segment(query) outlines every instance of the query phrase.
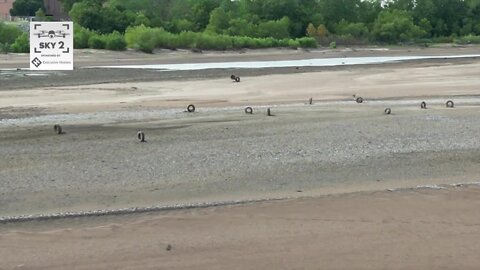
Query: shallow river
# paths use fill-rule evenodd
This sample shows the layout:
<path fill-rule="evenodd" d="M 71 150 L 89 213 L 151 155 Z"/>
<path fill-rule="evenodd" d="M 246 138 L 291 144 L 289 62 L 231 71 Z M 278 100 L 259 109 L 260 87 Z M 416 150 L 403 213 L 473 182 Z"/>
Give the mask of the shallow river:
<path fill-rule="evenodd" d="M 141 69 L 151 69 L 175 71 L 202 70 L 207 69 L 220 69 L 243 68 L 270 68 L 293 67 L 309 67 L 332 66 L 350 65 L 373 64 L 378 64 L 391 62 L 415 60 L 434 59 L 444 59 L 467 58 L 480 57 L 480 55 L 454 55 L 450 56 L 406 56 L 384 57 L 356 57 L 334 58 L 309 59 L 299 60 L 275 61 L 260 61 L 238 62 L 223 62 L 201 63 L 177 64 L 147 65 L 128 65 L 106 66 L 98 66 L 94 68 L 118 68 Z"/>

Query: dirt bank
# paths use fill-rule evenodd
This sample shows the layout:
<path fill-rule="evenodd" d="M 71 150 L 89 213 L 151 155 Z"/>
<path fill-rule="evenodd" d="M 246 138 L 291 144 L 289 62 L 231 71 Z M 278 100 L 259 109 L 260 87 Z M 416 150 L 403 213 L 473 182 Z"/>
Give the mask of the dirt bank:
<path fill-rule="evenodd" d="M 359 193 L 239 206 L 177 211 L 132 216 L 26 223 L 0 229 L 0 269 L 223 269 L 352 269 L 475 269 L 480 263 L 478 252 L 480 245 L 479 187 L 472 186 L 468 188 L 460 187 L 437 190 L 422 189 L 394 192 Z"/>

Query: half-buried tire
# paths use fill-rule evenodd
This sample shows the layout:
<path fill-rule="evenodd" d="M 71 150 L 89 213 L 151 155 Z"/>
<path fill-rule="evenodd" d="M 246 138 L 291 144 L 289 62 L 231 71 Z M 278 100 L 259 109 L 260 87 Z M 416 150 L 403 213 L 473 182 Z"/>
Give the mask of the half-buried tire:
<path fill-rule="evenodd" d="M 235 80 L 235 82 L 238 82 L 236 83 L 240 82 L 240 77 L 236 77 Z"/>
<path fill-rule="evenodd" d="M 193 104 L 189 104 L 191 105 L 188 105 L 187 110 L 190 114 L 191 113 L 195 112 L 195 108 L 196 109 L 194 105 Z"/>
<path fill-rule="evenodd" d="M 421 102 L 420 106 L 422 110 L 423 109 L 427 109 L 427 105 L 425 101 Z"/>
<path fill-rule="evenodd" d="M 390 115 L 391 113 L 391 109 L 389 108 L 387 108 L 384 110 L 385 114 Z"/>
<path fill-rule="evenodd" d="M 363 101 L 364 101 L 362 97 L 357 97 L 356 100 L 357 103 L 363 103 Z"/>
<path fill-rule="evenodd" d="M 55 133 L 60 135 L 61 134 L 63 133 L 62 128 L 60 125 L 56 124 L 55 126 L 54 124 L 54 129 Z"/>
<path fill-rule="evenodd" d="M 137 134 L 137 139 L 141 142 L 145 142 L 145 135 L 143 131 L 138 131 Z"/>
<path fill-rule="evenodd" d="M 245 109 L 245 113 L 248 114 L 253 114 L 253 108 L 251 107 L 246 107 Z"/>
<path fill-rule="evenodd" d="M 446 102 L 446 107 L 449 108 L 454 108 L 454 102 L 451 100 L 450 100 Z"/>

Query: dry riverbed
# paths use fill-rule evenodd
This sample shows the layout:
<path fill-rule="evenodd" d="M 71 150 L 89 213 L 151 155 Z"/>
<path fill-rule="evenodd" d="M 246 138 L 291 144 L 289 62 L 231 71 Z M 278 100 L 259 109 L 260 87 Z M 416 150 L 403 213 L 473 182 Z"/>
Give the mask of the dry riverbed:
<path fill-rule="evenodd" d="M 225 204 L 256 200 L 285 199 L 280 201 L 228 206 L 98 218 L 78 218 L 2 224 L 0 228 L 0 268 L 89 269 L 158 269 L 291 268 L 368 269 L 451 268 L 470 269 L 479 263 L 474 251 L 478 249 L 477 184 L 460 187 L 452 183 L 480 183 L 480 87 L 478 59 L 428 60 L 381 65 L 320 68 L 163 72 L 139 70 L 83 69 L 92 65 L 221 61 L 292 59 L 347 56 L 477 54 L 477 47 L 443 48 L 342 49 L 334 51 L 277 51 L 193 54 L 186 52 L 163 52 L 150 56 L 129 52 L 118 54 L 83 51 L 79 53 L 79 70 L 32 76 L 21 70 L 1 71 L 0 82 L 0 214 L 2 220 L 67 212 L 81 214 L 96 210 L 109 211 L 144 209 L 218 202 Z M 19 67 L 23 57 L 1 56 L 0 68 Z M 134 138 L 138 130 L 145 131 L 147 142 L 142 144 Z M 231 72 L 242 76 L 242 83 L 233 83 L 228 79 Z M 66 133 L 56 136 L 53 131 L 53 124 L 61 124 Z M 195 113 L 183 112 L 191 102 L 198 107 Z M 248 104 L 254 108 L 254 115 L 246 115 L 243 110 Z M 357 104 L 352 95 L 363 96 L 365 103 Z M 445 108 L 446 100 L 455 101 L 455 108 Z M 428 103 L 426 111 L 419 108 L 422 100 Z M 383 114 L 386 107 L 392 108 L 392 115 Z M 273 116 L 266 116 L 266 108 L 271 108 Z M 315 100 L 313 105 L 306 104 L 311 96 Z M 419 186 L 428 188 L 397 190 Z"/>

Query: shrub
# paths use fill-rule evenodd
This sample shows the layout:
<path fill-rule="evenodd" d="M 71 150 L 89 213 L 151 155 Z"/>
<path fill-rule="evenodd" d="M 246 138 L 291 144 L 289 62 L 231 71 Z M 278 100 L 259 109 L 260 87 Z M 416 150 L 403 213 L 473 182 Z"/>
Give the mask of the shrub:
<path fill-rule="evenodd" d="M 163 28 L 153 28 L 142 26 L 132 27 L 128 28 L 125 34 L 125 39 L 127 47 L 150 53 L 156 48 L 168 48 L 172 49 L 179 48 L 209 50 L 224 50 L 244 48 L 253 48 L 286 47 L 316 47 L 317 44 L 314 38 L 286 39 L 276 39 L 271 37 L 261 38 L 255 38 L 244 36 L 232 36 L 207 32 L 200 33 L 185 31 L 178 34 L 173 34 L 164 30 Z"/>
<path fill-rule="evenodd" d="M 6 54 L 10 52 L 11 51 L 10 44 L 6 43 L 0 43 L 0 53 Z"/>
<path fill-rule="evenodd" d="M 256 39 L 248 37 L 242 36 L 238 36 L 240 37 L 232 37 L 232 44 L 233 48 L 239 49 L 242 48 L 249 48 L 251 49 L 256 48 L 258 47 L 257 42 L 258 44 L 258 39 Z"/>
<path fill-rule="evenodd" d="M 454 42 L 458 44 L 480 44 L 480 36 L 470 35 L 466 35 L 468 36 L 465 36 L 457 38 L 454 39 Z"/>
<path fill-rule="evenodd" d="M 153 28 L 152 30 L 151 28 L 151 33 L 154 37 L 154 48 L 164 48 L 173 49 L 177 48 L 177 43 L 176 36 L 178 35 L 175 35 L 166 31 L 162 28 Z"/>
<path fill-rule="evenodd" d="M 78 25 L 74 25 L 74 48 L 77 49 L 88 48 L 89 46 L 89 41 L 90 37 L 95 33 L 91 31 Z"/>
<path fill-rule="evenodd" d="M 350 35 L 356 38 L 361 38 L 368 37 L 369 33 L 369 31 L 365 24 L 361 23 L 350 23 L 343 19 L 336 25 L 336 34 L 339 35 L 343 35 L 347 36 Z"/>
<path fill-rule="evenodd" d="M 119 33 L 120 32 L 115 31 L 114 32 L 110 34 L 105 36 L 105 43 L 106 41 L 105 47 L 107 50 L 122 51 L 126 49 L 126 44 L 124 36 Z"/>
<path fill-rule="evenodd" d="M 435 43 L 452 43 L 454 42 L 454 38 L 452 37 L 434 37 L 436 38 L 432 38 L 432 42 Z"/>
<path fill-rule="evenodd" d="M 281 39 L 280 41 L 279 39 L 278 46 L 281 47 L 288 47 L 289 45 L 289 43 L 290 39 Z"/>
<path fill-rule="evenodd" d="M 91 35 L 88 41 L 89 48 L 98 49 L 105 49 L 106 45 L 106 41 L 105 41 L 103 36 L 100 35 L 95 33 Z"/>
<path fill-rule="evenodd" d="M 288 46 L 291 48 L 295 48 L 295 49 L 299 47 L 300 45 L 298 41 L 296 40 L 290 39 L 288 42 Z"/>
<path fill-rule="evenodd" d="M 316 38 L 309 37 L 305 37 L 303 38 L 298 38 L 297 40 L 300 46 L 300 47 L 305 48 L 316 48 L 318 45 L 315 39 Z"/>
<path fill-rule="evenodd" d="M 11 46 L 12 51 L 16 53 L 28 53 L 30 50 L 29 38 L 29 34 L 28 33 L 24 33 L 20 35 Z"/>
<path fill-rule="evenodd" d="M 178 47 L 181 48 L 186 48 L 191 49 L 196 48 L 196 41 L 198 37 L 198 35 L 200 34 L 189 31 L 185 32 L 182 32 L 177 36 L 176 41 Z"/>
<path fill-rule="evenodd" d="M 141 26 L 131 27 L 127 28 L 125 35 L 125 40 L 127 44 L 127 47 L 135 49 L 148 53 L 152 53 L 154 48 L 156 48 L 157 44 L 156 39 L 158 38 L 154 35 L 163 29 L 155 28 L 150 28 L 143 25 L 139 25 Z"/>
<path fill-rule="evenodd" d="M 206 34 L 205 33 L 198 35 L 198 37 L 196 43 L 196 48 L 200 49 L 221 50 L 232 49 L 233 45 L 232 38 L 228 36 L 224 35 L 218 35 Z"/>
<path fill-rule="evenodd" d="M 333 49 L 337 48 L 337 45 L 335 41 L 334 41 L 329 44 L 329 48 Z"/>

